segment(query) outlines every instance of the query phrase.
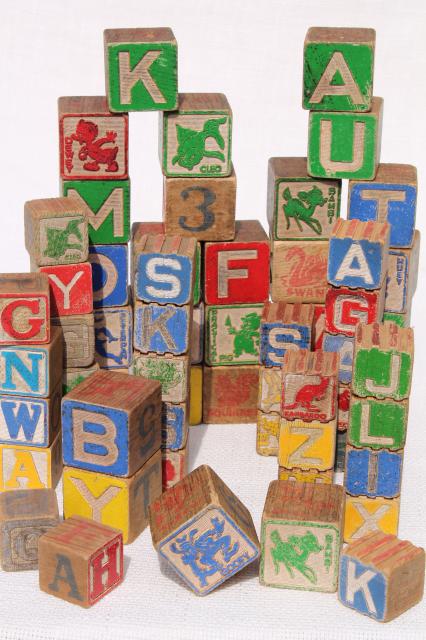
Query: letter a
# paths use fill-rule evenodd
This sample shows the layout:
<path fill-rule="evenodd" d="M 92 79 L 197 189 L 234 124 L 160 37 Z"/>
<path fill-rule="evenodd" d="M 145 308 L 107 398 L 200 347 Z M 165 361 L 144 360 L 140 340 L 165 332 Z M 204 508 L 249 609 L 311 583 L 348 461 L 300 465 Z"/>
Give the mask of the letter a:
<path fill-rule="evenodd" d="M 153 79 L 149 69 L 162 53 L 161 51 L 147 51 L 133 69 L 130 68 L 130 53 L 127 51 L 123 51 L 118 54 L 120 80 L 120 100 L 122 104 L 131 104 L 132 100 L 131 92 L 133 87 L 140 81 L 144 86 L 154 102 L 158 104 L 168 102 Z"/>
<path fill-rule="evenodd" d="M 71 597 L 82 602 L 82 597 L 79 592 L 70 559 L 68 557 L 61 554 L 56 554 L 57 563 L 56 566 L 54 580 L 47 586 L 51 591 L 58 592 L 59 590 L 59 581 L 63 582 L 69 585 L 70 589 L 68 593 L 68 597 Z"/>
<path fill-rule="evenodd" d="M 318 83 L 311 97 L 310 102 L 314 104 L 320 103 L 325 95 L 330 95 L 350 96 L 354 105 L 364 104 L 364 100 L 349 68 L 341 52 L 336 51 L 331 58 Z M 338 72 L 343 80 L 344 84 L 340 85 L 335 85 L 331 84 L 337 72 Z"/>
<path fill-rule="evenodd" d="M 360 244 L 354 242 L 350 247 L 341 263 L 339 268 L 335 276 L 335 280 L 343 281 L 348 277 L 357 277 L 362 279 L 367 284 L 373 284 L 374 282 L 366 257 Z"/>
<path fill-rule="evenodd" d="M 347 603 L 354 604 L 355 593 L 362 592 L 368 611 L 373 614 L 377 615 L 377 609 L 375 605 L 373 597 L 369 588 L 369 583 L 377 574 L 370 569 L 366 570 L 357 577 L 356 572 L 357 564 L 353 561 L 349 559 L 347 570 L 346 599 Z"/>

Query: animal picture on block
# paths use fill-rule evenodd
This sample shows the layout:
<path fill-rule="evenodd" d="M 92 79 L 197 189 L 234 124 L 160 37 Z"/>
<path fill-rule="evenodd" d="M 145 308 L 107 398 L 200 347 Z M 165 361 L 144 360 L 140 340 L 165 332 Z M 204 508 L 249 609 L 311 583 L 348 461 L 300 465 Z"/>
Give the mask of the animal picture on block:
<path fill-rule="evenodd" d="M 151 503 L 149 508 L 151 533 L 153 544 L 160 556 L 166 560 L 196 595 L 206 595 L 226 580 L 257 559 L 259 555 L 259 543 L 251 515 L 245 506 L 210 467 L 204 465 L 197 468 L 177 484 Z"/>
<path fill-rule="evenodd" d="M 52 317 L 87 314 L 91 313 L 93 309 L 92 268 L 89 262 L 68 265 L 57 265 L 46 267 L 40 267 L 40 272 L 46 274 L 48 278 L 50 291 L 50 312 Z"/>
<path fill-rule="evenodd" d="M 326 296 L 325 305 L 326 309 L 325 318 L 325 331 L 331 334 L 337 334 L 347 336 L 353 338 L 359 323 L 370 324 L 374 322 L 381 322 L 383 315 L 385 300 L 385 291 L 384 287 L 374 291 L 370 291 L 363 289 L 352 289 L 345 287 L 329 287 Z"/>
<path fill-rule="evenodd" d="M 42 274 L 31 274 L 0 274 L 0 346 L 23 344 L 39 344 L 48 343 L 50 339 L 50 323 L 49 282 L 46 276 Z"/>
<path fill-rule="evenodd" d="M 337 588 L 338 564 L 341 547 L 344 505 L 344 492 L 341 486 L 323 483 L 275 480 L 269 486 L 262 517 L 261 544 L 260 583 L 267 586 L 304 590 L 335 592 Z"/>
<path fill-rule="evenodd" d="M 274 241 L 273 250 L 271 276 L 271 297 L 274 302 L 284 301 L 294 303 L 324 303 L 327 290 L 327 266 L 329 245 L 328 241 Z"/>
<path fill-rule="evenodd" d="M 20 444 L 16 445 L 0 444 L 0 491 L 19 491 L 23 489 L 55 489 L 59 481 L 62 473 L 61 438 L 59 434 L 50 447 L 37 447 Z"/>
<path fill-rule="evenodd" d="M 353 496 L 346 494 L 345 510 L 344 541 L 350 543 L 361 538 L 369 532 L 378 531 L 388 534 L 397 535 L 398 530 L 400 507 L 400 497 L 390 499 L 382 497 Z"/>
<path fill-rule="evenodd" d="M 309 350 L 311 345 L 314 310 L 313 305 L 307 304 L 290 304 L 282 302 L 275 303 L 265 302 L 262 317 L 260 329 L 260 363 L 268 367 L 281 367 L 286 353 L 290 351 Z"/>
<path fill-rule="evenodd" d="M 100 367 L 106 369 L 127 368 L 131 365 L 132 359 L 132 310 L 129 305 L 128 307 L 105 308 L 95 310 L 94 315 L 95 357 Z"/>
<path fill-rule="evenodd" d="M 93 296 L 94 309 L 113 306 L 125 306 L 128 302 L 128 248 L 126 244 L 118 244 L 114 245 L 90 245 L 89 260 L 92 266 Z"/>
<path fill-rule="evenodd" d="M 209 366 L 230 365 L 234 366 L 252 364 L 258 364 L 260 351 L 260 328 L 263 304 L 245 305 L 222 305 L 206 307 L 206 346 L 205 361 Z"/>
<path fill-rule="evenodd" d="M 134 356 L 132 367 L 132 371 L 135 376 L 139 376 L 160 382 L 163 402 L 181 403 L 186 401 L 188 396 L 190 368 L 189 356 L 173 356 L 169 354 L 163 356 L 155 354 L 143 354 Z"/>
<path fill-rule="evenodd" d="M 241 365 L 232 367 L 226 366 L 211 367 L 203 366 L 203 423 L 249 423 L 256 422 L 257 416 L 257 406 L 259 383 L 259 367 L 255 365 Z"/>

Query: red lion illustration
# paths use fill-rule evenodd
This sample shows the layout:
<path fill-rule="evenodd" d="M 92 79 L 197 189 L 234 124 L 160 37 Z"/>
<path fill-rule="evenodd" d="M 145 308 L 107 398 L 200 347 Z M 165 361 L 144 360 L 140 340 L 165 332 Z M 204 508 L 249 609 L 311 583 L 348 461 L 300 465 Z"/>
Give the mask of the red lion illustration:
<path fill-rule="evenodd" d="M 99 130 L 96 123 L 82 119 L 80 119 L 77 125 L 75 133 L 72 134 L 71 138 L 80 144 L 80 148 L 78 156 L 80 160 L 85 162 L 89 157 L 91 161 L 84 163 L 83 168 L 88 171 L 98 171 L 102 165 L 106 165 L 106 172 L 117 172 L 119 168 L 116 159 L 118 151 L 118 146 L 110 146 L 105 148 L 104 145 L 115 142 L 117 134 L 112 131 L 107 131 L 105 137 L 97 139 Z"/>

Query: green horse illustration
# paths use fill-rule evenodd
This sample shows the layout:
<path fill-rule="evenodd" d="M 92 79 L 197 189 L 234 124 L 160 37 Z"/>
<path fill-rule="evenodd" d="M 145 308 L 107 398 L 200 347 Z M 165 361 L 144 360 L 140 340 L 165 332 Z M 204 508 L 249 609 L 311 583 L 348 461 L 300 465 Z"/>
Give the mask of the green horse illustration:
<path fill-rule="evenodd" d="M 172 164 L 177 164 L 186 169 L 191 170 L 205 158 L 215 158 L 224 162 L 225 158 L 223 152 L 225 145 L 225 141 L 219 130 L 220 126 L 226 123 L 227 119 L 226 117 L 218 119 L 212 119 L 205 121 L 202 131 L 198 131 L 183 127 L 177 123 L 176 130 L 178 146 L 176 155 L 172 158 Z M 222 151 L 206 150 L 206 140 L 212 137 Z"/>
<path fill-rule="evenodd" d="M 83 247 L 82 242 L 83 238 L 79 226 L 82 222 L 79 220 L 71 220 L 64 229 L 51 228 L 47 228 L 47 246 L 44 251 L 44 255 L 53 258 L 59 258 L 65 254 L 67 250 L 76 250 L 81 251 Z M 71 235 L 81 242 L 70 242 L 70 241 Z"/>
<path fill-rule="evenodd" d="M 298 192 L 297 197 L 293 197 L 288 187 L 284 190 L 283 195 L 285 202 L 283 209 L 285 216 L 288 230 L 290 227 L 290 219 L 293 218 L 301 232 L 303 231 L 301 223 L 302 221 L 318 235 L 322 234 L 322 227 L 319 221 L 313 217 L 315 211 L 318 206 L 322 206 L 327 202 L 327 198 L 324 198 L 320 189 L 314 185 L 309 191 L 302 191 Z"/>
<path fill-rule="evenodd" d="M 270 537 L 275 546 L 271 549 L 271 553 L 275 569 L 275 573 L 278 574 L 280 569 L 280 563 L 283 563 L 292 578 L 294 577 L 293 569 L 297 570 L 313 584 L 317 583 L 317 576 L 313 569 L 306 564 L 309 557 L 312 553 L 319 553 L 323 548 L 319 543 L 317 538 L 311 531 L 307 531 L 303 536 L 299 536 L 293 535 L 289 536 L 287 541 L 282 540 L 278 531 L 273 529 Z"/>
<path fill-rule="evenodd" d="M 227 316 L 225 323 L 229 334 L 235 336 L 234 339 L 233 353 L 235 357 L 238 357 L 245 353 L 253 355 L 258 355 L 258 351 L 260 336 L 259 338 L 260 316 L 256 313 L 252 312 L 241 318 L 241 327 L 238 331 L 232 324 L 230 316 Z"/>

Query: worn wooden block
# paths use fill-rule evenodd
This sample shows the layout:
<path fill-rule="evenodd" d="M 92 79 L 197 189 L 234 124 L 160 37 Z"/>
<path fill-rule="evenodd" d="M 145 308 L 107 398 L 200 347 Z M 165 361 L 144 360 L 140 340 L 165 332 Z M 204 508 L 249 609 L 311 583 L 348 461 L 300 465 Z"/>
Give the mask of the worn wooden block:
<path fill-rule="evenodd" d="M 101 368 L 110 369 L 127 368 L 131 365 L 133 353 L 132 336 L 132 309 L 130 305 L 126 307 L 108 308 L 98 309 L 94 311 L 95 358 Z"/>
<path fill-rule="evenodd" d="M 178 356 L 150 354 L 146 355 L 135 352 L 132 367 L 132 373 L 136 376 L 140 376 L 152 380 L 156 380 L 161 384 L 162 398 L 164 402 L 180 403 L 184 402 L 188 399 L 189 385 L 189 376 L 190 364 L 188 356 Z"/>
<path fill-rule="evenodd" d="M 323 341 L 325 329 L 325 305 L 314 305 L 314 313 L 312 329 L 312 350 L 321 350 L 323 347 Z"/>
<path fill-rule="evenodd" d="M 203 418 L 202 414 L 203 406 L 203 368 L 201 364 L 199 365 L 191 365 L 190 370 L 190 395 L 189 418 L 189 426 L 201 424 Z"/>
<path fill-rule="evenodd" d="M 281 404 L 281 397 L 282 381 L 281 368 L 277 367 L 271 367 L 259 366 L 259 384 L 258 407 L 261 412 L 269 414 L 271 413 L 280 414 Z"/>
<path fill-rule="evenodd" d="M 0 345 L 33 344 L 41 344 L 48 343 L 50 339 L 50 322 L 49 283 L 46 275 L 34 273 L 25 273 L 21 274 L 0 274 Z"/>
<path fill-rule="evenodd" d="M 175 451 L 186 447 L 188 437 L 189 417 L 189 410 L 188 401 L 179 404 L 175 404 L 168 402 L 162 402 L 162 447 Z"/>
<path fill-rule="evenodd" d="M 56 495 L 54 490 L 50 489 L 37 490 L 7 491 L 0 495 L 0 563 L 3 571 L 14 571 L 33 570 L 38 568 L 38 541 L 41 535 L 59 523 L 59 515 Z"/>
<path fill-rule="evenodd" d="M 80 384 L 62 399 L 63 456 L 65 465 L 122 477 L 130 477 L 159 449 L 161 442 L 161 388 L 158 382 L 120 374 L 110 371 L 101 370 L 95 373 Z"/>
<path fill-rule="evenodd" d="M 63 373 L 62 384 L 63 393 L 64 395 L 68 393 L 85 379 L 90 376 L 95 372 L 99 370 L 99 365 L 96 361 L 95 363 L 88 367 L 72 368 L 64 369 Z"/>
<path fill-rule="evenodd" d="M 338 431 L 346 431 L 349 427 L 349 416 L 350 404 L 351 396 L 350 387 L 351 386 L 339 383 L 338 389 L 337 404 L 338 405 L 337 412 L 337 425 Z"/>
<path fill-rule="evenodd" d="M 222 93 L 184 93 L 179 95 L 177 112 L 169 113 L 164 113 L 160 122 L 159 148 L 163 174 L 170 177 L 222 177 L 230 175 L 232 171 L 231 155 L 232 137 L 232 111 L 227 99 Z"/>
<path fill-rule="evenodd" d="M 326 309 L 325 322 L 325 331 L 331 334 L 339 334 L 354 338 L 357 326 L 361 323 L 368 324 L 382 321 L 385 301 L 385 287 L 372 291 L 368 291 L 364 289 L 352 289 L 345 287 L 329 287 L 326 296 L 325 305 Z"/>
<path fill-rule="evenodd" d="M 119 244 L 113 245 L 91 245 L 89 252 L 89 260 L 92 266 L 93 296 L 93 300 L 94 308 L 100 308 L 114 306 L 125 306 L 128 302 L 128 249 L 127 244 Z"/>
<path fill-rule="evenodd" d="M 417 193 L 417 168 L 411 165 L 380 163 L 374 180 L 366 182 L 358 180 L 350 180 L 348 191 L 348 219 L 373 220 L 381 222 L 388 222 L 390 226 L 390 247 L 411 247 L 414 239 Z"/>
<path fill-rule="evenodd" d="M 388 312 L 384 311 L 383 318 L 383 322 L 387 322 L 389 321 L 394 323 L 403 328 L 407 328 L 411 326 L 411 304 L 407 312 L 398 314 L 399 313 Z"/>
<path fill-rule="evenodd" d="M 149 353 L 181 355 L 188 353 L 191 347 L 192 312 L 191 304 L 179 306 L 171 304 L 160 305 L 153 303 L 146 304 L 136 300 L 134 308 L 134 333 L 133 340 L 135 349 L 143 353 Z"/>
<path fill-rule="evenodd" d="M 192 309 L 192 329 L 190 353 L 191 357 L 191 365 L 202 363 L 204 354 L 204 303 L 201 303 Z"/>
<path fill-rule="evenodd" d="M 105 75 L 107 100 L 110 111 L 115 112 L 132 111 L 173 110 L 177 108 L 178 93 L 177 76 L 177 42 L 171 29 L 166 27 L 153 28 L 105 29 L 104 35 Z"/>
<path fill-rule="evenodd" d="M 353 112 L 369 111 L 371 107 L 373 86 L 375 39 L 375 29 L 353 28 L 311 27 L 306 34 L 304 45 L 303 108 L 310 110 L 326 111 Z"/>
<path fill-rule="evenodd" d="M 269 268 L 270 256 L 269 241 L 266 234 L 261 225 L 257 220 L 236 221 L 236 231 L 234 240 L 229 242 L 209 242 L 204 245 L 204 299 L 207 304 L 235 304 L 264 302 L 269 297 Z"/>
<path fill-rule="evenodd" d="M 303 470 L 317 469 L 323 471 L 333 468 L 335 459 L 336 437 L 336 420 L 325 423 L 317 421 L 306 422 L 298 419 L 291 422 L 281 418 L 278 459 L 279 465 L 288 469 L 297 468 Z"/>
<path fill-rule="evenodd" d="M 61 438 L 60 433 L 55 439 L 50 447 L 46 447 L 9 444 L 0 444 L 0 491 L 31 489 L 47 489 L 56 487 L 60 479 L 62 471 Z"/>
<path fill-rule="evenodd" d="M 346 451 L 347 435 L 347 431 L 338 430 L 336 434 L 336 448 L 335 457 L 334 472 L 344 472 L 346 463 Z"/>
<path fill-rule="evenodd" d="M 290 470 L 283 467 L 278 467 L 278 480 L 287 480 L 299 482 L 304 482 L 317 484 L 333 484 L 333 470 L 322 471 L 312 470 L 308 471 L 304 471 L 297 469 Z"/>
<path fill-rule="evenodd" d="M 349 384 L 352 379 L 353 353 L 354 351 L 354 337 L 348 337 L 342 334 L 336 335 L 332 335 L 325 332 L 323 340 L 323 350 L 327 352 L 333 352 L 338 353 L 340 358 L 339 373 L 339 383 L 344 384 Z"/>
<path fill-rule="evenodd" d="M 256 446 L 256 450 L 258 454 L 266 456 L 278 456 L 278 444 L 280 425 L 280 416 L 276 413 L 265 413 L 260 410 L 257 413 L 257 423 Z"/>
<path fill-rule="evenodd" d="M 275 241 L 272 248 L 273 252 L 271 274 L 271 297 L 274 302 L 283 301 L 287 302 L 316 303 L 324 303 L 327 289 L 327 283 L 328 241 Z"/>
<path fill-rule="evenodd" d="M 334 222 L 340 214 L 341 180 L 316 180 L 307 174 L 307 157 L 276 157 L 269 159 L 268 168 L 268 189 L 267 214 L 271 240 L 315 240 L 328 239 Z"/>
<path fill-rule="evenodd" d="M 395 536 L 377 532 L 373 532 L 350 544 L 343 552 L 340 560 L 339 579 L 339 599 L 342 604 L 374 619 L 383 622 L 388 622 L 421 601 L 424 592 L 425 570 L 425 549 L 414 546 L 411 542 L 399 539 Z"/>
<path fill-rule="evenodd" d="M 63 476 L 64 517 L 82 516 L 102 524 L 110 526 L 122 531 L 124 544 L 131 544 L 148 525 L 148 505 L 162 493 L 162 478 L 161 453 L 158 449 L 137 472 L 128 478 L 121 478 L 96 472 L 65 466 Z"/>
<path fill-rule="evenodd" d="M 70 196 L 82 206 L 87 215 L 89 243 L 94 244 L 116 244 L 128 242 L 130 234 L 130 180 L 98 180 L 94 181 L 82 180 L 67 180 L 62 182 L 62 192 L 64 196 Z"/>
<path fill-rule="evenodd" d="M 63 354 L 62 329 L 52 326 L 50 343 L 45 345 L 12 346 L 0 348 L 0 393 L 16 396 L 49 397 L 60 382 L 62 375 Z"/>
<path fill-rule="evenodd" d="M 367 448 L 357 449 L 348 445 L 346 451 L 345 482 L 346 492 L 355 496 L 362 495 L 374 498 L 379 496 L 389 498 L 395 498 L 400 494 L 403 458 L 403 451 L 397 452 L 385 450 L 373 451 Z"/>
<path fill-rule="evenodd" d="M 236 366 L 243 365 L 258 364 L 260 352 L 260 327 L 263 304 L 239 305 L 233 305 L 206 306 L 206 330 L 205 361 L 209 366 L 230 365 Z"/>
<path fill-rule="evenodd" d="M 366 113 L 332 112 L 319 112 L 311 111 L 309 116 L 308 161 L 308 173 L 313 176 L 321 178 L 338 178 L 360 180 L 370 180 L 374 179 L 380 159 L 381 135 L 383 108 L 383 98 L 373 97 L 370 112 Z"/>
<path fill-rule="evenodd" d="M 359 398 L 353 395 L 351 401 L 348 434 L 348 442 L 355 447 L 367 447 L 374 450 L 389 450 L 396 451 L 403 448 L 405 444 L 408 416 L 408 401 L 404 400 L 397 402 L 388 399 L 378 400 L 371 398 Z"/>
<path fill-rule="evenodd" d="M 390 321 L 382 324 L 376 323 L 369 325 L 358 325 L 355 337 L 355 348 L 353 370 L 352 392 L 361 397 L 373 396 L 379 399 L 388 398 L 399 401 L 408 398 L 410 393 L 414 351 L 414 339 L 413 330 L 409 328 L 402 328 Z"/>
<path fill-rule="evenodd" d="M 139 254 L 144 249 L 146 242 L 145 236 L 150 235 L 165 235 L 165 227 L 163 222 L 155 221 L 150 222 L 133 222 L 131 229 L 131 252 L 130 265 L 131 283 L 132 287 L 135 287 L 135 275 L 137 268 L 137 262 Z"/>
<path fill-rule="evenodd" d="M 192 472 L 174 487 L 155 500 L 149 507 L 151 532 L 153 544 L 159 553 L 167 561 L 190 588 L 198 595 L 205 595 L 252 562 L 259 556 L 259 543 L 251 515 L 245 506 L 210 467 L 203 465 Z M 206 553 L 206 541 L 210 551 Z"/>
<path fill-rule="evenodd" d="M 168 449 L 162 449 L 161 453 L 162 455 L 162 471 L 163 491 L 166 491 L 172 487 L 185 477 L 187 473 L 188 459 L 187 448 L 184 448 L 177 451 L 172 451 Z"/>
<path fill-rule="evenodd" d="M 282 379 L 281 416 L 290 421 L 298 419 L 308 422 L 312 420 L 323 422 L 337 421 L 337 399 L 339 358 L 337 354 L 321 351 L 314 352 L 289 350 L 285 355 L 282 368 Z"/>
<path fill-rule="evenodd" d="M 314 312 L 313 305 L 307 304 L 291 304 L 283 302 L 272 303 L 267 301 L 264 305 L 260 328 L 260 363 L 269 367 L 281 367 L 286 353 L 294 350 L 310 350 L 312 337 L 312 329 Z"/>
<path fill-rule="evenodd" d="M 64 316 L 51 319 L 52 326 L 60 327 L 62 329 L 63 347 L 63 362 L 65 368 L 70 367 L 76 368 L 89 366 L 94 362 L 95 350 L 94 317 L 92 313 L 83 315 Z"/>
<path fill-rule="evenodd" d="M 257 418 L 257 402 L 259 383 L 259 366 L 216 367 L 203 366 L 203 423 L 255 423 Z"/>
<path fill-rule="evenodd" d="M 59 97 L 58 102 L 59 130 L 60 164 L 60 175 L 63 180 L 105 180 L 110 179 L 119 180 L 128 178 L 128 117 L 126 113 L 114 114 L 109 111 L 106 98 L 101 96 Z"/>
<path fill-rule="evenodd" d="M 419 262 L 420 244 L 420 232 L 416 230 L 414 236 L 413 245 L 412 249 L 397 248 L 389 250 L 385 302 L 385 311 L 390 313 L 403 314 L 409 312 L 411 308 L 411 303 L 417 286 Z"/>
<path fill-rule="evenodd" d="M 261 584 L 276 587 L 329 592 L 333 592 L 337 590 L 338 563 L 341 548 L 344 506 L 344 492 L 342 487 L 330 484 L 274 480 L 269 486 L 262 517 L 260 579 Z"/>
<path fill-rule="evenodd" d="M 382 531 L 383 533 L 397 535 L 398 531 L 398 527 L 400 506 L 400 497 L 391 499 L 380 497 L 372 498 L 365 496 L 354 496 L 346 495 L 345 512 L 344 541 L 350 543 L 373 531 Z"/>
<path fill-rule="evenodd" d="M 121 583 L 124 575 L 123 566 L 123 537 L 121 531 L 75 516 L 64 521 L 41 536 L 39 543 L 39 584 L 42 591 L 83 607 L 90 607 Z"/>
<path fill-rule="evenodd" d="M 89 262 L 67 265 L 56 265 L 44 267 L 40 267 L 40 272 L 45 274 L 48 278 L 50 293 L 50 313 L 52 317 L 88 314 L 93 311 L 92 267 Z"/>

